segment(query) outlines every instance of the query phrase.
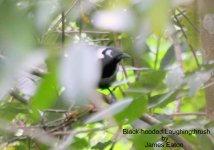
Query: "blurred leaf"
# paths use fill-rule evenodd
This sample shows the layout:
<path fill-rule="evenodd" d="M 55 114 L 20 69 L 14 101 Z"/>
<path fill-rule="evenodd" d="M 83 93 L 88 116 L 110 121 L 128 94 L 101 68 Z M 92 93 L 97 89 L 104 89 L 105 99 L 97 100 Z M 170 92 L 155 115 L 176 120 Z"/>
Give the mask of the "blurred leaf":
<path fill-rule="evenodd" d="M 198 90 L 204 86 L 204 84 L 208 81 L 211 76 L 211 72 L 206 71 L 208 72 L 203 71 L 202 73 L 202 71 L 198 72 L 200 71 L 197 72 L 190 76 L 186 77 L 186 81 L 189 88 L 189 90 L 188 95 L 191 96 L 195 95 Z"/>
<path fill-rule="evenodd" d="M 122 8 L 126 8 L 130 6 L 131 2 L 130 0 L 116 0 L 112 1 L 103 1 L 103 6 L 105 6 L 105 8 L 112 9 L 116 9 L 114 8 L 118 9 Z M 92 1 L 94 0 L 90 0 Z"/>
<path fill-rule="evenodd" d="M 181 86 L 183 82 L 184 73 L 182 69 L 178 67 L 177 67 L 173 69 L 168 72 L 166 76 L 166 83 L 170 91 L 174 91 L 175 90 Z"/>
<path fill-rule="evenodd" d="M 172 65 L 173 61 L 175 61 L 175 55 L 174 46 L 171 46 L 167 51 L 164 56 L 162 60 L 161 59 L 160 68 L 163 69 L 171 65 Z"/>
<path fill-rule="evenodd" d="M 81 17 L 85 24 L 90 24 L 90 19 L 83 13 L 81 13 Z"/>
<path fill-rule="evenodd" d="M 212 142 L 209 137 L 209 136 L 201 134 L 198 134 L 197 137 L 197 141 L 199 144 L 200 149 L 203 149 L 210 150 L 214 149 L 214 143 L 212 143 Z"/>
<path fill-rule="evenodd" d="M 16 47 L 17 49 L 21 50 L 27 50 L 27 48 L 30 48 L 33 44 L 34 39 L 33 34 L 34 30 L 33 29 L 33 23 L 31 19 L 30 21 L 30 17 L 26 17 L 27 15 L 28 14 L 24 11 L 23 11 L 16 6 L 16 2 L 15 2 L 12 0 L 3 0 L 0 4 L 0 21 L 1 19 L 0 26 L 0 34 L 1 32 L 0 38 L 0 42 L 6 42 L 3 44 L 9 44 L 8 46 Z M 20 38 L 20 35 L 22 35 L 22 38 Z"/>
<path fill-rule="evenodd" d="M 22 142 L 21 141 L 17 147 L 16 145 L 14 150 L 28 150 L 29 149 L 29 145 L 25 144 L 27 143 Z"/>
<path fill-rule="evenodd" d="M 33 115 L 34 119 L 38 119 L 38 110 L 42 111 L 45 109 L 49 108 L 54 105 L 57 99 L 59 88 L 57 74 L 57 60 L 53 58 L 49 58 L 49 59 L 47 62 L 49 73 L 46 75 L 45 75 L 40 84 L 36 93 L 31 99 L 30 101 L 30 105 L 33 110 Z"/>
<path fill-rule="evenodd" d="M 182 100 L 185 104 L 186 105 L 182 105 L 181 110 L 181 112 L 191 112 L 204 111 L 205 106 L 206 102 L 204 101 L 205 97 L 205 94 L 203 90 L 199 91 L 201 92 L 198 92 L 193 96 L 186 96 L 182 98 Z M 188 92 L 190 91 L 186 90 L 183 90 L 186 95 L 188 95 Z"/>
<path fill-rule="evenodd" d="M 169 14 L 171 3 L 171 1 L 169 0 L 164 0 L 160 1 L 158 0 L 154 0 L 153 2 L 153 6 L 152 4 L 151 7 L 148 13 L 151 20 L 151 23 L 152 31 L 159 36 L 160 35 L 163 33 L 163 29 L 165 28 L 168 23 L 169 19 Z M 161 6 L 163 7 L 160 7 Z"/>
<path fill-rule="evenodd" d="M 125 10 L 115 10 L 101 11 L 97 11 L 94 15 L 92 19 L 94 20 L 93 22 L 96 27 L 101 29 L 113 31 L 117 32 L 130 31 L 133 29 L 135 20 L 135 16 L 133 14 L 131 10 L 123 9 Z"/>
<path fill-rule="evenodd" d="M 87 45 L 86 43 L 81 42 L 76 44 L 72 43 L 70 43 L 67 47 L 66 45 L 64 57 L 61 57 L 60 67 L 59 68 L 60 82 L 65 89 L 65 90 L 62 95 L 67 103 L 71 105 L 86 106 L 87 105 L 91 103 L 90 98 L 92 94 L 97 88 L 101 73 L 101 65 L 99 60 L 97 56 L 97 49 L 102 49 L 105 47 L 99 47 Z"/>
<path fill-rule="evenodd" d="M 175 101 L 176 97 L 178 93 L 177 91 L 173 91 L 169 92 L 166 93 L 162 94 L 161 94 L 154 96 L 149 99 L 149 108 L 160 107 L 164 107 L 169 103 Z"/>
<path fill-rule="evenodd" d="M 164 79 L 166 74 L 166 71 L 162 70 L 146 70 L 142 72 L 140 77 L 139 78 L 140 81 L 137 81 L 137 82 L 139 86 L 143 87 L 142 86 L 146 88 L 151 89 L 156 88 L 163 84 Z M 139 84 L 140 82 L 140 85 Z"/>
<path fill-rule="evenodd" d="M 12 88 L 14 79 L 20 70 L 22 64 L 25 60 L 28 55 L 31 51 L 34 45 L 35 40 L 33 36 L 35 32 L 36 31 L 32 28 L 34 27 L 33 22 L 30 17 L 26 17 L 27 13 L 23 10 L 18 8 L 16 4 L 17 3 L 12 0 L 4 0 L 0 2 L 0 36 L 0 70 L 1 74 L 0 79 L 0 99 Z"/>
<path fill-rule="evenodd" d="M 102 150 L 105 149 L 108 145 L 112 144 L 112 141 L 109 141 L 105 142 L 100 142 L 91 148 L 96 149 Z"/>
<path fill-rule="evenodd" d="M 22 103 L 15 101 L 13 102 L 1 102 L 0 105 L 0 114 L 1 118 L 7 120 L 11 120 L 13 119 L 19 114 L 27 115 L 29 113 L 28 108 L 28 106 L 22 104 Z"/>
<path fill-rule="evenodd" d="M 186 8 L 187 13 L 182 13 L 183 16 L 181 22 L 184 25 L 183 28 L 185 27 L 187 30 L 184 32 L 187 34 L 188 40 L 187 42 L 195 49 L 200 49 L 199 44 L 200 46 L 199 33 L 199 17 L 197 3 L 195 1 L 189 5 L 187 9 Z"/>
<path fill-rule="evenodd" d="M 211 121 L 206 124 L 205 123 L 205 128 L 209 128 L 214 129 L 214 121 L 213 120 Z M 213 129 L 213 131 L 214 131 L 214 130 Z"/>
<path fill-rule="evenodd" d="M 135 135 L 132 137 L 133 145 L 136 150 L 140 150 L 144 149 L 148 150 L 152 150 L 155 148 L 151 147 L 144 147 L 148 144 L 146 143 L 155 143 L 159 141 L 160 141 L 160 135 L 156 134 L 137 134 L 139 135 Z M 162 125 L 156 125 L 149 128 L 145 129 L 142 130 L 151 130 L 155 129 L 156 130 L 160 130 Z"/>
<path fill-rule="evenodd" d="M 146 113 L 147 104 L 147 100 L 146 96 L 142 94 L 143 95 L 138 95 L 137 93 L 137 95 L 128 107 L 126 108 L 118 114 L 115 115 L 115 117 L 118 123 L 121 124 L 127 124 L 132 122 L 137 119 L 141 116 L 142 116 L 145 111 Z"/>
<path fill-rule="evenodd" d="M 44 44 L 48 46 L 57 46 L 57 41 L 59 44 L 60 40 L 60 37 L 58 33 L 54 32 L 48 32 L 44 37 L 42 41 L 43 43 L 41 44 Z"/>
<path fill-rule="evenodd" d="M 76 150 L 81 150 L 88 147 L 89 145 L 88 141 L 86 139 L 82 138 L 75 137 L 74 140 L 74 141 L 71 146 L 71 148 L 74 148 L 74 146 Z"/>
<path fill-rule="evenodd" d="M 102 110 L 91 117 L 84 122 L 87 123 L 91 123 L 96 122 L 102 120 L 106 118 L 112 117 L 112 116 L 117 114 L 123 110 L 131 104 L 133 100 L 131 99 L 123 99 L 125 100 L 118 101 L 114 103 L 107 108 L 103 110 Z"/>

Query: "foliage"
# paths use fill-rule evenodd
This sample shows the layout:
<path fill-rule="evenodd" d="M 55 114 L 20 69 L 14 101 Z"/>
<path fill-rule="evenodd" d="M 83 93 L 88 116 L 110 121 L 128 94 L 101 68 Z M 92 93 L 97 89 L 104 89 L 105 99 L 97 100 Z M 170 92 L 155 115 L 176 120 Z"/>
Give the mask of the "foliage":
<path fill-rule="evenodd" d="M 187 3 L 178 3 L 168 0 L 161 1 L 157 0 L 148 1 L 128 0 L 107 1 L 99 0 L 48 0 L 44 1 L 24 0 L 19 0 L 15 2 L 11 0 L 0 0 L 0 100 L 0 149 L 14 150 L 25 149 L 113 149 L 158 149 L 154 147 L 144 147 L 149 143 L 159 145 L 160 149 L 168 150 L 167 143 L 179 143 L 174 136 L 181 138 L 185 146 L 192 145 L 193 149 L 214 149 L 213 122 L 207 119 L 205 115 L 205 98 L 204 89 L 214 83 L 207 83 L 213 70 L 213 64 L 203 66 L 199 40 L 198 12 L 195 2 Z M 87 45 L 99 45 L 120 47 L 133 58 L 122 61 L 122 66 L 118 69 L 117 80 L 110 88 L 113 94 L 107 90 L 93 89 L 92 78 L 99 73 L 91 71 L 97 69 L 90 58 L 90 54 L 78 51 L 79 57 L 73 57 L 71 62 L 77 64 L 64 67 L 61 62 L 68 58 L 66 49 L 74 53 L 73 43 L 87 43 Z M 156 130 L 186 131 L 186 133 L 176 134 L 169 134 L 153 133 L 147 134 L 142 132 Z M 68 67 L 72 67 L 72 75 L 75 84 L 68 79 L 62 83 L 62 73 L 66 74 Z M 199 133 L 187 134 L 194 129 L 201 132 L 207 129 L 212 133 L 205 134 Z M 114 96 L 118 102 L 107 104 L 103 100 L 112 100 Z M 82 83 L 83 79 L 92 82 Z M 63 87 L 66 81 L 68 88 Z M 171 148 L 174 149 L 183 149 L 183 147 Z M 77 93 L 82 93 L 77 96 L 73 96 Z M 81 65 L 83 69 L 78 69 Z M 83 76 L 80 71 L 84 72 Z"/>

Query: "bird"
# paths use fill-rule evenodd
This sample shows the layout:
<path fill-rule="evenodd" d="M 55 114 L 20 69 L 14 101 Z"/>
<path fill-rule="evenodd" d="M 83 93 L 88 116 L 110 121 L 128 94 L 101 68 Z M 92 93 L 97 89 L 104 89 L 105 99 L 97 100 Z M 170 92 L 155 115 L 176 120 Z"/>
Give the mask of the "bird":
<path fill-rule="evenodd" d="M 129 58 L 131 56 L 121 50 L 120 48 L 115 47 L 111 47 L 105 46 L 107 47 L 101 46 L 103 47 L 98 47 L 98 59 L 102 60 L 101 61 L 101 76 L 100 80 L 98 84 L 98 87 L 101 89 L 108 89 L 109 91 L 109 88 L 111 85 L 116 79 L 116 77 L 118 69 L 119 63 L 122 59 Z"/>
<path fill-rule="evenodd" d="M 97 54 L 98 60 L 99 60 L 101 64 L 101 68 L 100 77 L 97 82 L 97 88 L 100 89 L 107 89 L 110 93 L 113 98 L 114 96 L 111 90 L 109 89 L 112 84 L 116 79 L 116 77 L 120 61 L 125 58 L 130 58 L 130 56 L 121 49 L 116 47 L 104 46 L 95 46 L 89 47 L 91 46 L 86 46 L 86 48 L 89 48 L 95 50 Z M 34 71 L 34 68 L 38 68 L 37 67 L 33 67 L 33 68 L 28 74 L 19 79 L 16 85 L 16 89 L 25 95 L 25 98 L 28 99 L 35 94 L 35 92 L 37 88 L 37 84 L 34 83 L 40 82 L 40 78 L 44 77 L 43 76 L 38 75 L 38 71 L 41 72 L 38 70 L 44 70 L 42 74 L 46 74 L 48 71 L 46 67 L 45 62 L 38 62 L 39 66 L 40 69 L 35 69 Z M 32 80 L 33 78 L 34 80 L 34 76 L 36 77 L 36 81 Z"/>

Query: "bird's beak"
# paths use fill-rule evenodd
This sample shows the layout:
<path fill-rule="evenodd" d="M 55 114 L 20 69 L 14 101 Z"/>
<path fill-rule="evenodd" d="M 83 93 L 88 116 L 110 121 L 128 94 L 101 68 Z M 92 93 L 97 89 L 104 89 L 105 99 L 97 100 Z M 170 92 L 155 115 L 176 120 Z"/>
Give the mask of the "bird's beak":
<path fill-rule="evenodd" d="M 121 56 L 122 59 L 131 58 L 131 56 L 129 54 L 125 53 L 124 52 Z"/>

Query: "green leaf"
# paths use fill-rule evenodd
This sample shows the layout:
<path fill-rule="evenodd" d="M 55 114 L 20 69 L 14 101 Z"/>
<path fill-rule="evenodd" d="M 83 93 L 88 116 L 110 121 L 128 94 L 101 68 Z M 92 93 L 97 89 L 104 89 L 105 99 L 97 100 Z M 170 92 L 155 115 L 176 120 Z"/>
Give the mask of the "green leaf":
<path fill-rule="evenodd" d="M 105 149 L 108 145 L 112 144 L 112 141 L 109 141 L 105 142 L 100 142 L 96 144 L 96 145 L 91 148 L 96 149 L 102 150 Z"/>
<path fill-rule="evenodd" d="M 88 141 L 86 139 L 82 138 L 75 137 L 74 140 L 74 141 L 71 146 L 73 149 L 75 146 L 75 149 L 80 150 L 81 150 L 88 147 L 89 145 Z"/>
<path fill-rule="evenodd" d="M 164 107 L 171 102 L 175 100 L 178 93 L 177 91 L 172 91 L 170 92 L 166 92 L 168 93 L 161 94 L 154 96 L 149 99 L 149 108 L 160 107 Z"/>
<path fill-rule="evenodd" d="M 198 134 L 197 137 L 197 139 L 200 149 L 203 149 L 210 150 L 214 148 L 214 144 L 211 140 L 208 135 Z"/>
<path fill-rule="evenodd" d="M 187 34 L 188 40 L 187 42 L 195 49 L 199 49 L 200 47 L 199 48 L 200 43 L 199 36 L 199 17 L 197 4 L 198 3 L 194 2 L 190 4 L 186 10 L 187 10 L 187 13 L 182 13 L 183 15 L 181 23 L 183 24 L 186 29 L 185 32 Z"/>
<path fill-rule="evenodd" d="M 180 68 L 175 68 L 171 70 L 167 73 L 166 78 L 166 83 L 170 91 L 173 91 L 177 89 L 182 85 L 183 81 L 184 74 L 182 69 Z"/>
<path fill-rule="evenodd" d="M 33 33 L 34 32 L 33 27 L 34 27 L 33 22 L 30 18 L 31 17 L 27 17 L 27 12 L 26 12 L 22 9 L 18 9 L 17 4 L 17 2 L 15 2 L 12 0 L 5 0 L 1 2 L 0 3 L 0 21 L 1 19 L 0 26 L 0 33 L 1 33 L 0 37 L 1 41 L 0 42 L 2 42 L 1 45 L 4 44 L 8 46 L 9 48 L 14 47 L 19 50 L 22 51 L 24 51 L 30 49 L 33 45 L 34 40 Z M 8 49 L 6 50 L 10 50 L 12 49 Z M 21 35 L 21 39 L 20 37 Z"/>
<path fill-rule="evenodd" d="M 15 101 L 11 102 L 1 102 L 0 105 L 0 114 L 1 118 L 7 120 L 11 120 L 15 118 L 18 114 L 23 114 L 27 115 L 29 113 L 28 108 L 28 106 L 22 104 L 22 103 Z"/>
<path fill-rule="evenodd" d="M 144 147 L 148 144 L 146 143 L 155 143 L 161 140 L 158 139 L 160 139 L 160 135 L 156 134 L 137 134 L 139 135 L 134 135 L 132 138 L 134 148 L 137 150 L 141 150 L 143 149 L 148 150 L 152 150 L 155 148 L 151 147 Z M 154 126 L 153 126 L 147 129 L 143 129 L 146 130 L 160 130 L 162 125 L 156 125 Z"/>
<path fill-rule="evenodd" d="M 127 124 L 132 122 L 137 119 L 141 116 L 142 116 L 145 111 L 146 113 L 147 103 L 147 99 L 145 95 L 141 94 L 141 95 L 136 96 L 130 105 L 121 112 L 119 114 L 115 115 L 115 117 L 118 123 L 121 124 L 125 124 L 123 123 Z"/>
<path fill-rule="evenodd" d="M 138 82 L 136 82 L 141 84 L 139 86 L 143 87 L 142 86 L 146 88 L 151 89 L 159 87 L 161 85 L 163 85 L 163 83 L 166 73 L 166 71 L 162 70 L 145 70 L 147 71 L 143 71 L 140 77 Z"/>
<path fill-rule="evenodd" d="M 42 111 L 45 109 L 49 108 L 54 105 L 57 99 L 56 99 L 58 96 L 59 87 L 57 77 L 57 64 L 56 66 L 57 61 L 55 59 L 51 58 L 49 58 L 48 63 L 49 73 L 46 75 L 44 77 L 41 82 L 40 86 L 39 86 L 37 91 L 35 95 L 31 98 L 30 103 L 30 105 L 33 111 L 33 116 L 31 116 L 35 119 L 39 119 L 37 118 L 39 117 L 38 110 Z"/>
<path fill-rule="evenodd" d="M 155 34 L 160 35 L 163 33 L 163 30 L 166 26 L 169 20 L 169 13 L 168 11 L 170 10 L 171 2 L 170 0 L 166 0 L 158 1 L 160 0 L 155 0 L 151 6 L 152 6 L 149 11 L 149 15 L 151 22 L 151 26 L 152 30 Z M 163 7 L 160 7 L 161 6 Z"/>
<path fill-rule="evenodd" d="M 162 60 L 161 59 L 160 68 L 162 69 L 166 68 L 168 66 L 172 65 L 173 61 L 175 61 L 175 55 L 174 48 L 172 45 L 167 51 L 164 56 Z"/>
<path fill-rule="evenodd" d="M 208 81 L 211 76 L 211 72 L 207 71 L 206 72 L 204 71 L 199 71 L 190 76 L 186 77 L 186 81 L 189 88 L 189 90 L 188 95 L 191 96 L 195 95 L 198 90 L 202 88 L 207 81 Z"/>

